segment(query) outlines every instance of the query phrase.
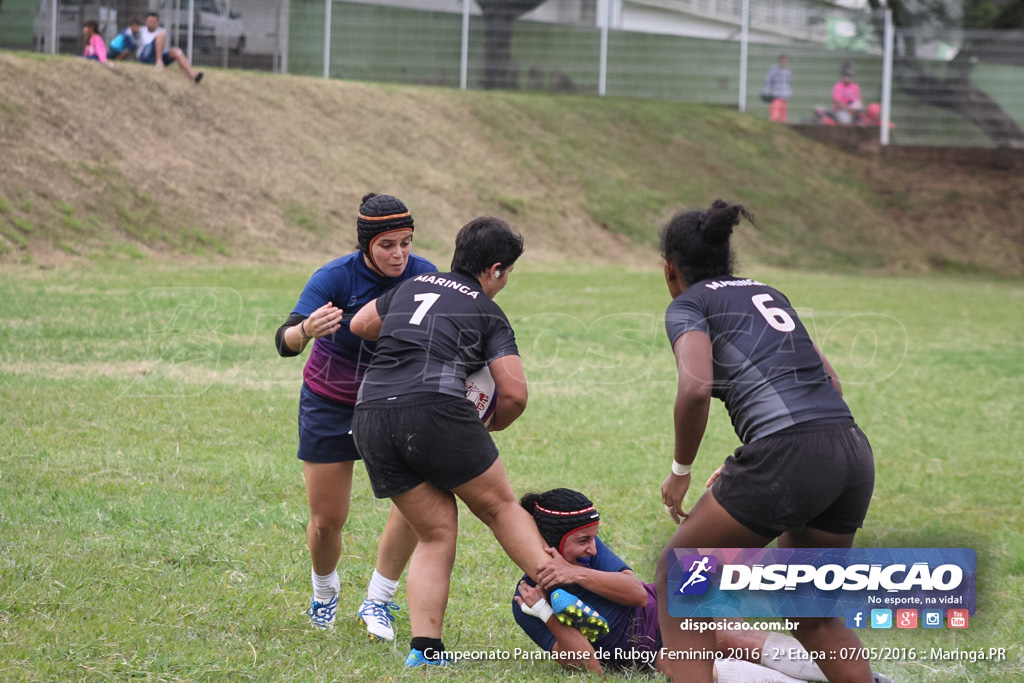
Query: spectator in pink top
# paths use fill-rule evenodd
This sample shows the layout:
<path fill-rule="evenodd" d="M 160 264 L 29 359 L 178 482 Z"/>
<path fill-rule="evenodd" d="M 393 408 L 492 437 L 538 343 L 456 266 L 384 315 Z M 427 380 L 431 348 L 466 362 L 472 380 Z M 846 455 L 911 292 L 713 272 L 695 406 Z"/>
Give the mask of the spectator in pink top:
<path fill-rule="evenodd" d="M 85 58 L 98 61 L 102 63 L 107 63 L 107 51 L 106 44 L 103 38 L 100 34 L 97 22 L 92 19 L 83 23 L 83 33 L 86 43 L 83 55 Z"/>
<path fill-rule="evenodd" d="M 858 84 L 853 81 L 853 65 L 846 61 L 842 66 L 840 79 L 835 85 L 832 92 L 833 110 L 837 123 L 844 125 L 852 124 L 857 114 L 863 107 L 860 88 Z"/>

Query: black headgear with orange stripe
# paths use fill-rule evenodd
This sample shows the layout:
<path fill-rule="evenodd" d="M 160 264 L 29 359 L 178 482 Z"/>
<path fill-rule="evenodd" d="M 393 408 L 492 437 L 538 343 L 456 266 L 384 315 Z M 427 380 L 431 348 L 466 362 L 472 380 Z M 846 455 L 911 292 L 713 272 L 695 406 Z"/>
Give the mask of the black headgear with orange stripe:
<path fill-rule="evenodd" d="M 527 494 L 520 502 L 532 515 L 545 542 L 561 552 L 565 537 L 577 530 L 599 524 L 600 516 L 590 500 L 580 492 L 564 488 L 556 488 L 540 494 Z"/>
<path fill-rule="evenodd" d="M 371 247 L 376 239 L 389 232 L 406 229 L 414 230 L 414 222 L 409 210 L 403 202 L 394 196 L 370 193 L 363 197 L 357 221 L 357 230 L 359 249 L 369 256 Z"/>

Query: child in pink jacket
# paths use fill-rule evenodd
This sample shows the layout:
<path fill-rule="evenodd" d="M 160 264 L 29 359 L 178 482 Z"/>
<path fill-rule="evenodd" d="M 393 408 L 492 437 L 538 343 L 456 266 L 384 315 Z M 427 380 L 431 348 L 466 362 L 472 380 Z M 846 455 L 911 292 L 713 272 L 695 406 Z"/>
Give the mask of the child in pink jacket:
<path fill-rule="evenodd" d="M 106 44 L 103 38 L 100 34 L 97 22 L 92 19 L 83 23 L 83 33 L 86 43 L 83 55 L 86 59 L 96 60 L 102 63 L 107 63 L 107 51 Z"/>

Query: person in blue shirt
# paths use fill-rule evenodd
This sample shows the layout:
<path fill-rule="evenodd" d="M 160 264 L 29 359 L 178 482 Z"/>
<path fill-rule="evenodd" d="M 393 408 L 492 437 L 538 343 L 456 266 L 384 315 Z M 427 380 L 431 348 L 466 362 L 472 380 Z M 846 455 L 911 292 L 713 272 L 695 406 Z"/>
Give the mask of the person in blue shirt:
<path fill-rule="evenodd" d="M 312 563 L 313 596 L 308 612 L 312 625 L 325 629 L 333 625 L 341 588 L 337 568 L 342 549 L 342 530 L 348 517 L 354 462 L 360 459 L 350 428 L 359 387 L 376 345 L 353 334 L 348 325 L 362 307 L 407 279 L 437 270 L 433 263 L 411 253 L 415 221 L 406 205 L 395 196 L 370 193 L 362 198 L 356 223 L 359 250 L 328 262 L 311 276 L 286 322 L 276 332 L 276 346 L 281 357 L 298 356 L 312 341 L 312 349 L 304 367 L 299 407 L 299 438 L 298 457 L 302 462 L 310 512 L 306 536 Z M 376 567 L 358 615 L 373 638 L 393 640 L 393 601 L 399 578 L 416 545 L 418 537 L 397 509 L 392 508 L 379 543 Z"/>
<path fill-rule="evenodd" d="M 549 560 L 538 570 L 538 582 L 524 575 L 519 582 L 512 601 L 513 616 L 522 630 L 544 651 L 558 654 L 556 661 L 567 668 L 585 669 L 599 673 L 608 670 L 671 673 L 663 650 L 655 585 L 640 580 L 627 564 L 600 538 L 601 516 L 589 498 L 581 492 L 563 487 L 540 493 L 529 493 L 520 498 L 520 505 L 530 513 L 548 546 Z M 715 632 L 715 675 L 718 683 L 799 683 L 827 680 L 813 659 L 794 637 L 775 631 L 735 628 L 716 628 Z M 560 621 L 545 600 L 545 591 L 561 585 L 607 618 L 608 632 L 591 642 L 574 636 L 573 629 Z M 883 675 L 876 674 L 876 683 L 893 683 Z M 712 484 L 718 473 L 707 484 Z"/>
<path fill-rule="evenodd" d="M 792 93 L 791 78 L 791 71 L 788 66 L 788 55 L 780 54 L 778 58 L 778 63 L 771 68 L 765 78 L 762 90 L 762 98 L 770 104 L 770 120 L 774 122 L 786 123 L 788 103 Z"/>
<path fill-rule="evenodd" d="M 872 448 L 845 403 L 837 373 L 811 338 L 785 295 L 762 282 L 734 277 L 730 236 L 742 217 L 754 221 L 745 207 L 717 200 L 705 211 L 685 211 L 674 216 L 660 233 L 667 289 L 672 297 L 664 318 L 679 373 L 674 415 L 675 443 L 671 471 L 661 486 L 662 502 L 676 522 L 685 517 L 659 557 L 656 578 L 659 594 L 659 619 L 665 643 L 672 650 L 697 650 L 713 646 L 713 632 L 680 631 L 680 621 L 667 613 L 668 558 L 672 548 L 724 547 L 759 548 L 778 538 L 778 547 L 849 548 L 865 518 L 875 482 Z M 742 446 L 725 462 L 718 477 L 687 514 L 682 506 L 690 484 L 690 471 L 705 432 L 712 397 L 723 401 Z M 810 651 L 837 650 L 862 653 L 860 640 L 841 618 L 802 618 L 794 636 Z M 818 661 L 828 680 L 871 683 L 873 677 L 867 658 Z M 675 681 L 712 682 L 713 662 L 696 659 L 669 662 Z"/>
<path fill-rule="evenodd" d="M 139 19 L 133 17 L 130 21 L 128 27 L 119 33 L 111 40 L 107 47 L 107 56 L 109 60 L 122 60 L 130 58 L 134 56 L 138 48 L 138 35 L 142 25 Z"/>

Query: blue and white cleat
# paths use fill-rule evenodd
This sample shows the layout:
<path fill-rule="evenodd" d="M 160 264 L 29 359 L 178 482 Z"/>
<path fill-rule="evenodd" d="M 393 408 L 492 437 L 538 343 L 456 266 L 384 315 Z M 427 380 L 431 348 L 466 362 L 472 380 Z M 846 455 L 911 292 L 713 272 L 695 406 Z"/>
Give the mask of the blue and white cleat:
<path fill-rule="evenodd" d="M 324 602 L 318 601 L 315 594 L 311 601 L 311 605 L 306 613 L 310 619 L 310 623 L 314 626 L 321 629 L 328 629 L 333 628 L 336 612 L 338 600 L 338 596 L 333 597 L 330 601 Z"/>
<path fill-rule="evenodd" d="M 400 610 L 400 606 L 393 602 L 381 602 L 365 599 L 357 614 L 359 621 L 363 623 L 367 630 L 368 635 L 373 639 L 391 642 L 394 638 L 394 630 L 393 625 L 396 619 L 392 612 Z"/>
<path fill-rule="evenodd" d="M 563 624 L 577 628 L 591 642 L 608 633 L 609 629 L 607 620 L 589 605 L 572 594 L 562 589 L 557 589 L 550 594 L 550 604 L 558 620 Z"/>
<path fill-rule="evenodd" d="M 422 650 L 412 648 L 404 663 L 405 668 L 414 668 L 424 666 L 447 667 L 451 666 L 449 658 L 442 657 L 432 660 L 426 658 Z"/>

